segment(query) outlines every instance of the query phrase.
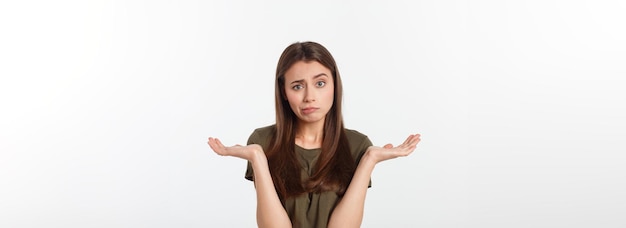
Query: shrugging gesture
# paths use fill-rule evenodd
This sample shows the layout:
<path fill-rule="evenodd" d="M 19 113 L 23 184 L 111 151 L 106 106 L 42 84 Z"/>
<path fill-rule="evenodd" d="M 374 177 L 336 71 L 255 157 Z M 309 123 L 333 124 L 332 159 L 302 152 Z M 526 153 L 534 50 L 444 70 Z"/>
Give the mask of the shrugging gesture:
<path fill-rule="evenodd" d="M 257 222 L 259 227 L 313 227 L 317 228 L 336 227 L 345 228 L 360 227 L 363 216 L 365 196 L 373 169 L 379 162 L 409 155 L 413 152 L 420 141 L 420 134 L 410 135 L 404 142 L 394 147 L 391 143 L 381 147 L 373 146 L 367 137 L 355 130 L 344 128 L 342 109 L 343 88 L 337 64 L 328 50 L 320 44 L 313 42 L 298 42 L 288 46 L 280 56 L 277 66 L 274 84 L 275 92 L 276 123 L 270 126 L 256 129 L 247 142 L 260 144 L 225 146 L 216 138 L 208 138 L 208 144 L 218 155 L 238 157 L 251 162 L 246 173 L 246 178 L 254 181 L 257 195 Z M 263 145 L 264 141 L 271 145 Z"/>

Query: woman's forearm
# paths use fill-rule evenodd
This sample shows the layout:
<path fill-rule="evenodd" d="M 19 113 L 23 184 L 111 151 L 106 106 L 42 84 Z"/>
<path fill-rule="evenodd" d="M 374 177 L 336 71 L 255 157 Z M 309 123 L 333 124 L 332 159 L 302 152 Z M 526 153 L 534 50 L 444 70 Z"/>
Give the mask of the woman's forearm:
<path fill-rule="evenodd" d="M 267 160 L 264 156 L 253 160 L 251 162 L 254 172 L 254 180 L 257 197 L 257 223 L 259 228 L 270 227 L 292 227 L 291 221 L 281 203 L 272 180 L 269 170 Z"/>
<path fill-rule="evenodd" d="M 360 227 L 361 225 L 363 216 L 365 199 L 367 190 L 372 173 L 376 163 L 370 156 L 366 153 L 361 160 L 357 168 L 350 184 L 343 197 L 335 208 L 330 218 L 328 226 L 330 228 L 335 228 L 339 227 L 341 228 Z"/>

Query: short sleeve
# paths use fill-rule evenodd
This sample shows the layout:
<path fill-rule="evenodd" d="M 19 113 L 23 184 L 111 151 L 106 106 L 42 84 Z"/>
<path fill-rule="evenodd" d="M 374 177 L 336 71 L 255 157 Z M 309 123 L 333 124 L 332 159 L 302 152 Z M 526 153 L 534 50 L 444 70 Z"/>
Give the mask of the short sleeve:
<path fill-rule="evenodd" d="M 247 168 L 245 174 L 245 179 L 252 181 L 254 181 L 254 174 L 252 166 L 250 162 L 248 160 L 247 162 Z M 255 130 L 249 137 L 246 145 L 255 144 L 259 142 L 255 142 L 256 137 L 257 135 Z"/>
<path fill-rule="evenodd" d="M 367 136 L 365 136 L 362 141 L 362 142 L 355 152 L 357 152 L 356 161 L 357 167 L 361 160 L 361 159 L 369 147 L 373 145 L 372 143 Z M 368 188 L 370 188 L 372 186 L 371 177 L 370 180 L 368 184 Z"/>
<path fill-rule="evenodd" d="M 265 151 L 267 150 L 269 143 L 269 142 L 275 130 L 275 126 L 273 125 L 255 129 L 249 137 L 246 145 L 255 144 L 256 144 L 260 145 L 263 149 Z M 252 166 L 250 162 L 248 161 L 247 163 L 247 167 L 245 175 L 245 179 L 252 181 L 254 181 L 254 174 Z"/>
<path fill-rule="evenodd" d="M 357 165 L 359 164 L 361 159 L 369 147 L 373 145 L 372 143 L 366 135 L 365 137 L 363 137 L 362 141 L 359 146 L 355 149 L 357 155 L 355 157 Z"/>
<path fill-rule="evenodd" d="M 350 146 L 351 154 L 352 156 L 355 160 L 356 165 L 358 166 L 362 158 L 366 152 L 369 147 L 373 145 L 372 143 L 367 136 L 355 130 L 347 129 L 346 130 L 346 136 Z M 370 181 L 367 187 L 371 187 L 371 179 Z"/>

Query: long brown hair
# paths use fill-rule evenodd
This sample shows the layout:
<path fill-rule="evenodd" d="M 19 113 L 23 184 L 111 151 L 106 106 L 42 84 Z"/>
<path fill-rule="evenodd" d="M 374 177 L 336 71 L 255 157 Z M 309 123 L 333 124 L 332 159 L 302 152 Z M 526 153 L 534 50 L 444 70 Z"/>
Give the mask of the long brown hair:
<path fill-rule="evenodd" d="M 342 84 L 335 60 L 326 48 L 316 42 L 300 42 L 289 45 L 283 52 L 278 62 L 276 73 L 275 88 L 276 122 L 276 127 L 273 138 L 270 143 L 268 153 L 269 169 L 281 200 L 304 193 L 309 192 L 336 191 L 339 195 L 343 195 L 350 182 L 356 168 L 355 162 L 351 155 L 343 124 L 342 109 Z M 332 107 L 326 115 L 325 120 L 321 152 L 309 180 L 301 180 L 301 166 L 295 155 L 295 132 L 298 122 L 298 118 L 290 107 L 285 94 L 285 72 L 297 61 L 315 61 L 330 69 L 334 83 L 334 99 Z"/>

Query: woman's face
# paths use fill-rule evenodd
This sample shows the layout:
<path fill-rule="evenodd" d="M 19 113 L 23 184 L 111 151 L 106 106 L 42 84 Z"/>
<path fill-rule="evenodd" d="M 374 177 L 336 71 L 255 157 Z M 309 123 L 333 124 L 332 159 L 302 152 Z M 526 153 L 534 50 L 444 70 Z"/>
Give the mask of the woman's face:
<path fill-rule="evenodd" d="M 332 106 L 334 101 L 334 83 L 330 69 L 315 61 L 298 61 L 289 68 L 284 75 L 285 83 L 285 94 L 291 108 L 300 121 L 307 123 L 315 123 L 320 121 L 324 122 L 326 115 Z"/>

